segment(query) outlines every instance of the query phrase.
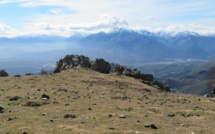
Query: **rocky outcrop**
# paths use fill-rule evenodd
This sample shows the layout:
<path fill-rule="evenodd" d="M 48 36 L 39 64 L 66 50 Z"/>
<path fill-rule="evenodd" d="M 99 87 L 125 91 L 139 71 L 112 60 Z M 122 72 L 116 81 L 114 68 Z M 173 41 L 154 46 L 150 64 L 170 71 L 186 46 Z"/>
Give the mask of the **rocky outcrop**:
<path fill-rule="evenodd" d="M 142 73 L 136 69 L 131 70 L 131 68 L 124 66 L 122 66 L 118 64 L 114 66 L 114 72 L 120 75 L 123 75 L 133 77 L 139 79 L 145 80 L 146 81 L 153 82 L 154 79 L 152 74 L 146 74 Z"/>
<path fill-rule="evenodd" d="M 91 69 L 97 71 L 101 73 L 110 73 L 111 67 L 111 65 L 103 59 L 96 59 L 95 61 L 91 62 Z"/>
<path fill-rule="evenodd" d="M 151 74 L 146 74 L 142 73 L 136 69 L 131 70 L 131 68 L 124 66 L 122 66 L 118 64 L 114 66 L 114 72 L 119 75 L 123 75 L 131 77 L 138 79 L 140 79 L 142 82 L 151 86 L 153 86 L 159 89 L 165 90 L 166 91 L 170 91 L 170 87 L 168 86 L 164 86 L 164 84 L 162 82 L 154 81 L 154 76 Z"/>
<path fill-rule="evenodd" d="M 111 69 L 111 65 L 103 59 L 97 59 L 94 61 L 92 61 L 87 57 L 83 55 L 67 55 L 62 59 L 61 59 L 56 63 L 56 67 L 54 71 L 52 72 L 54 73 L 58 73 L 62 71 L 63 70 L 71 69 L 74 68 L 79 67 L 83 68 L 87 68 L 103 73 L 109 73 Z"/>
<path fill-rule="evenodd" d="M 114 67 L 114 72 L 118 74 L 119 75 L 121 75 L 125 69 L 127 67 L 123 66 L 122 66 L 118 64 L 117 63 Z"/>
<path fill-rule="evenodd" d="M 215 88 L 213 88 L 211 94 L 205 94 L 204 97 L 210 97 L 214 98 L 215 96 Z"/>
<path fill-rule="evenodd" d="M 122 74 L 126 76 L 132 76 L 132 72 L 131 69 L 126 67 L 123 72 Z"/>
<path fill-rule="evenodd" d="M 141 79 L 146 81 L 153 82 L 154 78 L 155 77 L 151 74 L 142 74 L 142 78 Z"/>
<path fill-rule="evenodd" d="M 67 55 L 62 59 L 61 59 L 56 63 L 56 67 L 54 71 L 54 73 L 58 73 L 63 70 L 69 69 L 77 67 L 88 68 L 90 68 L 91 64 L 89 63 L 91 62 L 89 58 L 83 55 Z"/>

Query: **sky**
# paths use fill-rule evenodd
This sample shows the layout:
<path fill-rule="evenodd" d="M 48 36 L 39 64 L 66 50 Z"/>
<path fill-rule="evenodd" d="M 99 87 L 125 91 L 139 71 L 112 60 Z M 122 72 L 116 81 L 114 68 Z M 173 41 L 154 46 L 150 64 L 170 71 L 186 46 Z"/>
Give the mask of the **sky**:
<path fill-rule="evenodd" d="M 144 29 L 153 32 L 165 31 L 166 32 L 174 32 L 191 31 L 203 34 L 215 34 L 215 0 L 0 0 L 0 37 L 9 37 L 35 35 L 58 35 L 67 37 L 72 35 L 75 33 L 93 33 L 101 31 L 107 31 L 116 28 L 125 28 L 137 30 Z"/>

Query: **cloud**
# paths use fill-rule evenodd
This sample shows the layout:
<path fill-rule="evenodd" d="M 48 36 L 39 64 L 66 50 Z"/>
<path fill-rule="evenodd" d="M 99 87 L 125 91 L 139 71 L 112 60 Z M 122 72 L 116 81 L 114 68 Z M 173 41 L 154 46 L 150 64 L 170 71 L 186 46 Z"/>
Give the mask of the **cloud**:
<path fill-rule="evenodd" d="M 20 10 L 13 10 L 13 12 L 2 9 L 2 10 L 7 11 L 7 15 L 12 15 L 7 17 L 8 21 L 1 14 L 1 21 L 5 19 L 4 24 L 11 25 L 15 28 L 1 30 L 1 33 L 7 33 L 18 28 L 20 34 L 56 34 L 66 36 L 68 36 L 75 32 L 84 32 L 91 33 L 101 31 L 105 31 L 116 27 L 141 28 L 147 28 L 156 31 L 160 30 L 171 31 L 180 31 L 184 30 L 197 31 L 205 33 L 213 31 L 215 26 L 214 19 L 215 9 L 215 2 L 212 0 L 200 1 L 196 2 L 195 0 L 186 0 L 181 1 L 173 0 L 135 0 L 135 2 L 132 0 L 88 0 L 90 1 L 82 0 L 1 0 L 0 4 L 13 3 L 7 5 L 9 6 L 16 5 Z M 18 16 L 16 20 L 8 18 L 13 18 L 14 12 Z M 16 23 L 12 24 L 14 20 Z M 22 10 L 22 13 L 18 12 Z M 29 14 L 26 13 L 27 10 Z"/>
<path fill-rule="evenodd" d="M 52 13 L 57 15 L 62 13 L 64 12 L 60 9 L 55 9 L 51 10 L 51 14 Z"/>
<path fill-rule="evenodd" d="M 159 18 L 154 16 L 148 16 L 144 18 L 143 19 L 143 20 L 148 21 L 155 21 L 159 20 Z"/>
<path fill-rule="evenodd" d="M 26 31 L 33 31 L 32 33 L 28 32 L 28 34 L 41 34 L 43 33 L 48 34 L 52 34 L 65 36 L 69 36 L 74 33 L 77 32 L 92 33 L 102 31 L 110 30 L 117 27 L 117 28 L 122 27 L 126 27 L 128 26 L 128 22 L 125 20 L 121 18 L 115 16 L 103 15 L 101 16 L 100 16 L 98 21 L 97 22 L 87 23 L 71 23 L 67 25 L 51 24 L 47 22 L 43 23 L 30 24 L 25 26 Z"/>
<path fill-rule="evenodd" d="M 162 29 L 168 32 L 174 32 L 178 33 L 176 32 L 191 31 L 196 32 L 202 34 L 210 34 L 214 33 L 215 28 L 213 27 L 209 27 L 201 25 L 195 24 L 174 24 L 176 25 L 171 25 L 164 28 Z"/>
<path fill-rule="evenodd" d="M 18 35 L 19 34 L 18 31 L 11 27 L 4 24 L 1 24 L 0 22 L 0 37 L 13 37 Z"/>
<path fill-rule="evenodd" d="M 1 0 L 0 3 L 1 4 L 13 3 L 16 2 L 16 3 L 29 1 L 30 0 Z"/>
<path fill-rule="evenodd" d="M 122 27 L 126 27 L 128 26 L 128 22 L 125 20 L 121 18 L 114 16 L 105 15 L 101 15 L 100 18 L 101 19 L 97 22 L 93 23 L 87 23 L 79 24 L 73 27 L 73 28 L 82 29 L 82 28 L 88 30 L 93 30 L 106 28 L 110 28 L 113 29 L 111 28 Z"/>

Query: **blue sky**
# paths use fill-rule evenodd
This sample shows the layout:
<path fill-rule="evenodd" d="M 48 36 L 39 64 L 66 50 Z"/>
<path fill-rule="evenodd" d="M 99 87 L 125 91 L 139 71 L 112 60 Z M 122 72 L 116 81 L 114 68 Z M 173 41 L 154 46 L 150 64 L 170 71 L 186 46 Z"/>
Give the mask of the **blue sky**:
<path fill-rule="evenodd" d="M 116 27 L 124 27 L 132 29 L 146 29 L 150 31 L 162 31 L 171 32 L 192 31 L 204 34 L 215 33 L 215 0 L 140 0 L 65 0 L 0 0 L 0 36 L 15 36 L 26 35 L 49 34 L 54 35 L 69 36 L 77 32 L 92 33 L 100 31 L 107 31 Z"/>

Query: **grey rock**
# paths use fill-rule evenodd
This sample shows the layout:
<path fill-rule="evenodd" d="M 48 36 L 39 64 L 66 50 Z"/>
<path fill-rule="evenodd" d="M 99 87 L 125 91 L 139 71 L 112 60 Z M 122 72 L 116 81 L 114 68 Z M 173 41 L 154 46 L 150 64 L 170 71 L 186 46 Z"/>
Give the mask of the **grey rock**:
<path fill-rule="evenodd" d="M 154 124 L 145 124 L 145 126 L 143 127 L 154 129 L 158 129 L 156 125 Z"/>
<path fill-rule="evenodd" d="M 152 82 L 154 81 L 154 76 L 151 74 L 142 74 L 142 80 Z"/>
<path fill-rule="evenodd" d="M 14 96 L 10 98 L 9 101 L 16 101 L 22 97 L 16 96 Z"/>
<path fill-rule="evenodd" d="M 110 130 L 114 130 L 114 127 L 109 127 Z"/>
<path fill-rule="evenodd" d="M 66 118 L 70 118 L 70 115 L 68 114 L 66 114 L 62 117 Z"/>
<path fill-rule="evenodd" d="M 157 129 L 157 126 L 154 124 L 150 124 L 150 127 L 153 129 Z"/>
<path fill-rule="evenodd" d="M 76 118 L 76 115 L 74 114 L 66 114 L 62 117 L 67 118 Z"/>
<path fill-rule="evenodd" d="M 184 117 L 190 117 L 194 115 L 187 113 L 186 113 L 184 113 L 180 114 Z"/>
<path fill-rule="evenodd" d="M 125 120 L 126 116 L 123 114 L 122 114 L 118 116 L 120 117 L 118 118 L 124 118 Z"/>
<path fill-rule="evenodd" d="M 142 78 L 142 75 L 140 71 L 134 70 L 133 74 L 131 75 L 135 78 L 140 79 Z"/>
<path fill-rule="evenodd" d="M 8 120 L 9 121 L 17 119 L 17 117 L 12 117 L 14 118 L 9 117 Z"/>
<path fill-rule="evenodd" d="M 25 106 L 30 107 L 38 107 L 42 105 L 42 104 L 35 102 L 25 102 L 27 103 L 23 105 Z"/>
<path fill-rule="evenodd" d="M 49 114 L 47 113 L 42 113 L 42 116 L 47 116 Z"/>
<path fill-rule="evenodd" d="M 21 75 L 14 75 L 14 77 L 21 77 Z"/>
<path fill-rule="evenodd" d="M 168 113 L 167 116 L 170 117 L 174 117 L 176 115 L 173 113 Z"/>
<path fill-rule="evenodd" d="M 211 96 L 208 94 L 206 94 L 203 96 L 209 98 Z"/>
<path fill-rule="evenodd" d="M 48 95 L 44 94 L 40 97 L 43 99 L 47 99 L 46 100 L 50 99 L 50 97 Z"/>
<path fill-rule="evenodd" d="M 111 114 L 109 114 L 108 117 L 113 117 L 113 115 Z"/>
<path fill-rule="evenodd" d="M 150 124 L 145 124 L 144 127 L 149 128 L 150 128 Z"/>
<path fill-rule="evenodd" d="M 74 114 L 70 114 L 70 118 L 76 118 L 76 115 Z"/>
<path fill-rule="evenodd" d="M 114 72 L 118 74 L 119 75 L 123 74 L 123 70 L 124 71 L 126 67 L 122 66 L 118 64 L 114 66 Z"/>
<path fill-rule="evenodd" d="M 4 110 L 3 106 L 0 106 L 0 112 L 3 112 Z"/>
<path fill-rule="evenodd" d="M 97 59 L 91 63 L 91 69 L 97 71 L 101 73 L 110 73 L 111 67 L 111 65 L 103 59 Z"/>

